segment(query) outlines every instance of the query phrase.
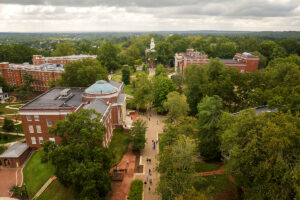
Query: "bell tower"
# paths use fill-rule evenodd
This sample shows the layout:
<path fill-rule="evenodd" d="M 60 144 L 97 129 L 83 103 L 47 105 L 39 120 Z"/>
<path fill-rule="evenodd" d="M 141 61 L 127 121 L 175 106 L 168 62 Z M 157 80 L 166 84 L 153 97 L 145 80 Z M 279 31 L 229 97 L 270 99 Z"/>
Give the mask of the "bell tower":
<path fill-rule="evenodd" d="M 152 36 L 150 47 L 151 50 L 155 48 L 154 38 Z"/>

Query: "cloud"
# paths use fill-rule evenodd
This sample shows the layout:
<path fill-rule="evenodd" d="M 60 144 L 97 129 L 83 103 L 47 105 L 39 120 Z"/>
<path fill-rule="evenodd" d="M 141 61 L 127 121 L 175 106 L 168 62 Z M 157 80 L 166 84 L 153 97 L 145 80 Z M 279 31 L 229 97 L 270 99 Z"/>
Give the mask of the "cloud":
<path fill-rule="evenodd" d="M 204 0 L 70 0 L 66 1 L 60 0 L 0 0 L 0 31 L 132 31 L 175 30 L 300 30 L 300 0 L 211 0 L 210 1 Z"/>

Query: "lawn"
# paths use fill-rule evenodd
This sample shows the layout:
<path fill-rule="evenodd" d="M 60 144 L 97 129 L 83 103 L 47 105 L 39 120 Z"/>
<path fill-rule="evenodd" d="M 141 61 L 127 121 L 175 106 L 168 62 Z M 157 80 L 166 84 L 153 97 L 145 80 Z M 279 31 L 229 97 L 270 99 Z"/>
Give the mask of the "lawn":
<path fill-rule="evenodd" d="M 120 74 L 116 74 L 112 75 L 111 79 L 112 81 L 121 82 L 122 80 L 122 75 Z"/>
<path fill-rule="evenodd" d="M 18 112 L 18 110 L 16 109 L 11 109 L 5 108 L 6 106 L 11 105 L 12 107 L 16 107 L 17 105 L 12 104 L 8 104 L 4 103 L 5 104 L 0 104 L 0 115 L 5 114 L 13 114 Z"/>
<path fill-rule="evenodd" d="M 214 163 L 197 162 L 196 162 L 195 164 L 195 168 L 196 172 L 205 172 L 217 170 L 221 167 L 220 166 Z"/>
<path fill-rule="evenodd" d="M 74 191 L 72 187 L 70 187 L 68 188 L 64 187 L 57 179 L 53 181 L 49 186 L 41 195 L 38 199 L 39 200 L 50 200 L 48 199 L 55 200 L 69 200 L 76 199 L 75 196 Z"/>
<path fill-rule="evenodd" d="M 112 167 L 117 165 L 121 160 L 123 156 L 127 151 L 128 149 L 128 145 L 130 144 L 131 140 L 131 135 L 127 133 L 125 133 L 120 129 L 116 129 L 115 128 L 113 137 L 109 147 L 109 150 L 113 153 L 114 157 L 112 161 Z"/>
<path fill-rule="evenodd" d="M 23 136 L 11 135 L 6 134 L 4 133 L 0 133 L 0 144 L 3 144 L 16 141 L 24 138 Z"/>
<path fill-rule="evenodd" d="M 2 146 L 0 146 L 0 154 L 2 154 L 7 148 L 8 147 Z"/>
<path fill-rule="evenodd" d="M 222 191 L 230 189 L 232 192 L 231 197 L 233 197 L 229 199 L 235 199 L 236 194 L 237 196 L 237 191 L 236 187 L 229 179 L 228 175 L 216 175 L 216 179 L 212 176 L 199 176 L 194 179 L 194 184 L 193 184 L 196 190 L 202 192 L 208 196 L 209 197 L 215 197 L 217 193 L 218 193 Z"/>
<path fill-rule="evenodd" d="M 29 195 L 32 197 L 36 194 L 41 187 L 45 184 L 48 179 L 54 176 L 54 166 L 49 162 L 45 163 L 41 163 L 41 160 L 43 152 L 42 150 L 38 151 L 37 151 L 33 154 L 23 170 L 24 182 L 26 185 Z"/>
<path fill-rule="evenodd" d="M 129 95 L 133 96 L 134 91 L 133 88 L 132 89 L 130 85 L 125 85 L 124 88 L 124 93 Z"/>

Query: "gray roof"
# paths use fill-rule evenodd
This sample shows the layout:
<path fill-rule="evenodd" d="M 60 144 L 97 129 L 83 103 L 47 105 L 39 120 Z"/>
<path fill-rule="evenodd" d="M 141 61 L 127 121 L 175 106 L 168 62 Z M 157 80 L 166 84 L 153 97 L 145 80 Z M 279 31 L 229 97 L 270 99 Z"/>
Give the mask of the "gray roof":
<path fill-rule="evenodd" d="M 276 112 L 279 110 L 277 108 L 271 109 L 267 108 L 267 106 L 260 106 L 252 109 L 255 109 L 256 116 L 257 115 L 263 112 Z M 236 115 L 243 111 L 243 110 L 239 112 L 232 113 L 232 115 Z"/>
<path fill-rule="evenodd" d="M 95 94 L 108 94 L 116 92 L 119 90 L 119 87 L 114 86 L 113 84 L 104 80 L 100 80 L 98 81 L 89 87 L 85 90 L 86 93 Z M 115 81 L 114 83 L 116 83 Z"/>
<path fill-rule="evenodd" d="M 21 107 L 24 108 L 62 108 L 77 107 L 81 105 L 83 103 L 82 96 L 83 93 L 85 88 L 70 88 L 70 92 L 71 94 L 66 98 L 60 98 L 61 96 L 60 92 L 64 90 L 67 88 L 54 88 L 44 93 L 36 98 L 30 102 Z"/>
<path fill-rule="evenodd" d="M 96 111 L 97 112 L 103 115 L 104 115 L 109 106 L 108 104 L 107 106 L 107 103 L 100 99 L 95 99 L 95 100 L 88 104 L 83 107 L 85 109 L 95 109 Z"/>
<path fill-rule="evenodd" d="M 16 143 L 14 144 L 7 150 L 2 154 L 1 153 L 0 158 L 17 158 L 21 156 L 29 147 L 26 143 Z"/>
<path fill-rule="evenodd" d="M 126 94 L 119 94 L 118 98 L 117 103 L 124 103 L 126 99 Z"/>
<path fill-rule="evenodd" d="M 123 83 L 112 81 L 110 79 L 109 83 L 115 87 L 119 89 L 120 89 L 120 87 L 122 84 Z"/>
<path fill-rule="evenodd" d="M 232 59 L 220 59 L 221 62 L 228 63 L 241 63 L 237 61 L 238 60 Z"/>

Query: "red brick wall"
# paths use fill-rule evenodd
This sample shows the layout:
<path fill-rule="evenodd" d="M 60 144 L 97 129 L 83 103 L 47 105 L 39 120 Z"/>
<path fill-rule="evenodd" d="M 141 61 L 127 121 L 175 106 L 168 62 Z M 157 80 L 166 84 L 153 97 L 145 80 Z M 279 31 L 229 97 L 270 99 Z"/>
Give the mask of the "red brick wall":
<path fill-rule="evenodd" d="M 11 168 L 21 166 L 25 161 L 29 154 L 31 150 L 29 147 L 19 158 L 1 158 L 2 166 L 4 167 Z M 5 160 L 8 160 L 10 164 L 11 165 L 5 166 Z"/>

